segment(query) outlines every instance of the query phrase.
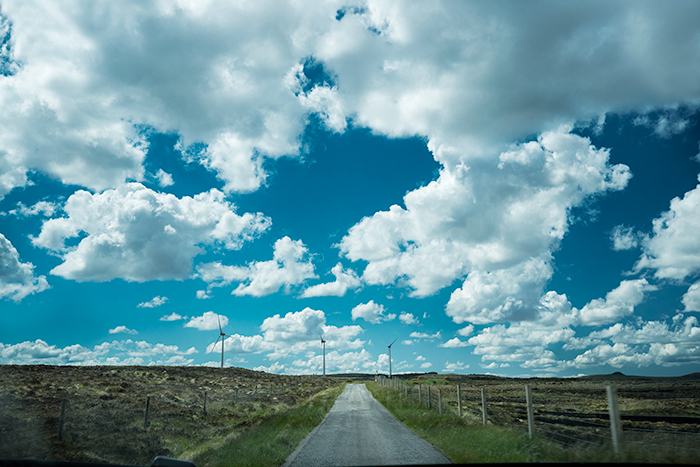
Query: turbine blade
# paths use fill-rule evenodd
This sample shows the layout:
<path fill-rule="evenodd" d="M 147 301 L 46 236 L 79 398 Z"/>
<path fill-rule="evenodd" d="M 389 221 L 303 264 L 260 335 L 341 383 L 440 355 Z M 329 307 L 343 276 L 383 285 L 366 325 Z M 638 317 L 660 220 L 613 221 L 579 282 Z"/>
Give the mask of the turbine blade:
<path fill-rule="evenodd" d="M 223 332 L 222 329 L 220 321 L 220 315 L 217 314 L 217 316 L 220 332 L 221 333 Z"/>
<path fill-rule="evenodd" d="M 398 338 L 396 338 L 392 343 L 388 345 L 389 348 L 395 343 Z"/>

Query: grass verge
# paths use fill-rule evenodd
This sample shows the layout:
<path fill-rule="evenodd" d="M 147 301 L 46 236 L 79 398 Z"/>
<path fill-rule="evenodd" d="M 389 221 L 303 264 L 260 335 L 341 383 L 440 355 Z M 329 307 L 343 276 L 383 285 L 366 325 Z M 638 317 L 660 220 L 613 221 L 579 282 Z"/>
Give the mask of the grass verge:
<path fill-rule="evenodd" d="M 234 465 L 239 466 L 280 466 L 306 436 L 321 422 L 345 387 L 345 383 L 338 386 L 319 393 L 307 401 L 285 412 L 268 417 L 235 431 L 222 442 L 192 456 L 192 461 L 199 467 L 213 467 Z"/>
<path fill-rule="evenodd" d="M 633 438 L 632 434 L 627 434 L 619 456 L 615 456 L 611 443 L 599 445 L 581 444 L 570 446 L 563 446 L 535 436 L 531 440 L 524 432 L 502 427 L 482 424 L 452 415 L 439 415 L 437 411 L 428 409 L 407 398 L 399 391 L 383 387 L 377 383 L 366 383 L 368 388 L 376 399 L 381 403 L 398 419 L 418 435 L 432 444 L 456 463 L 556 462 L 614 462 L 637 463 L 697 463 L 697 452 L 691 444 L 694 439 L 684 441 L 687 446 L 679 445 L 679 440 L 673 440 L 673 444 L 660 438 L 652 441 Z M 654 436 L 663 436 L 662 432 Z"/>

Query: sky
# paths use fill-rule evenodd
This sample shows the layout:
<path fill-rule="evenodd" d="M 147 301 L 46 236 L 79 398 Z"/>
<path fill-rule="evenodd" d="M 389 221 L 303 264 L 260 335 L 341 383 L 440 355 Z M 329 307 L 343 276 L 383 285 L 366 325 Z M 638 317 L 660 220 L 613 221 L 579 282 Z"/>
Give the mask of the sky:
<path fill-rule="evenodd" d="M 2 0 L 0 16 L 0 364 L 113 365 L 221 365 L 220 325 L 225 334 L 224 365 L 284 374 L 321 374 L 323 366 L 321 336 L 326 342 L 326 372 L 388 373 L 391 341 L 393 371 L 557 377 L 607 373 L 674 376 L 700 371 L 700 5 L 695 1 L 462 2 L 414 1 L 65 1 Z"/>

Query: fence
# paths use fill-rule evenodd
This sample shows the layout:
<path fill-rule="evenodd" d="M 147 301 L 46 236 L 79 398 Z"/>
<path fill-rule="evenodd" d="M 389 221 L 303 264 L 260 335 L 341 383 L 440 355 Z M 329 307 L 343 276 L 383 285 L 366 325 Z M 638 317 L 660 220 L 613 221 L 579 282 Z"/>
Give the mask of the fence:
<path fill-rule="evenodd" d="M 483 388 L 456 384 L 429 385 L 394 377 L 377 376 L 376 380 L 383 386 L 396 389 L 415 402 L 444 415 L 464 417 L 479 423 L 504 426 L 566 446 L 612 444 L 616 455 L 623 445 L 642 445 L 667 449 L 670 447 L 700 456 L 700 416 L 700 400 L 696 383 L 683 387 L 681 383 L 672 385 L 654 384 L 629 384 L 619 387 L 611 385 L 577 384 L 569 386 L 559 383 L 528 385 L 491 385 Z"/>
<path fill-rule="evenodd" d="M 0 458 L 21 458 L 30 456 L 41 459 L 62 459 L 69 455 L 84 461 L 127 464 L 143 464 L 157 455 L 175 455 L 216 437 L 225 436 L 238 426 L 287 409 L 323 390 L 338 385 L 338 380 L 312 376 L 271 375 L 237 368 L 216 369 L 193 367 L 63 367 L 41 366 L 0 366 Z"/>

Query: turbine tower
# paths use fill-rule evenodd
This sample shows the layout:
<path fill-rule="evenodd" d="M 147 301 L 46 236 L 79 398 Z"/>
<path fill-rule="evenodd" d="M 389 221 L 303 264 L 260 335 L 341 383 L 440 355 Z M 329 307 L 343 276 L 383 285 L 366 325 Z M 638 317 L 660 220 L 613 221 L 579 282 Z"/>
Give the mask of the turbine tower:
<path fill-rule="evenodd" d="M 389 364 L 390 368 L 389 369 L 389 378 L 393 377 L 392 376 L 392 368 L 391 349 L 392 345 L 396 342 L 397 339 L 395 339 L 392 343 L 388 345 Z"/>
<path fill-rule="evenodd" d="M 320 338 L 321 336 L 321 342 L 323 350 L 323 375 L 325 378 L 326 374 L 325 353 L 325 345 L 326 341 L 323 339 L 323 335 L 321 333 Z"/>
<path fill-rule="evenodd" d="M 224 364 L 224 342 L 226 337 L 230 337 L 230 336 L 224 333 L 221 326 L 220 319 L 219 315 L 217 313 L 217 317 L 219 326 L 220 333 L 217 339 L 214 344 L 214 348 L 217 342 L 218 344 L 218 342 L 220 338 L 222 343 L 221 358 L 221 368 L 223 368 Z"/>

